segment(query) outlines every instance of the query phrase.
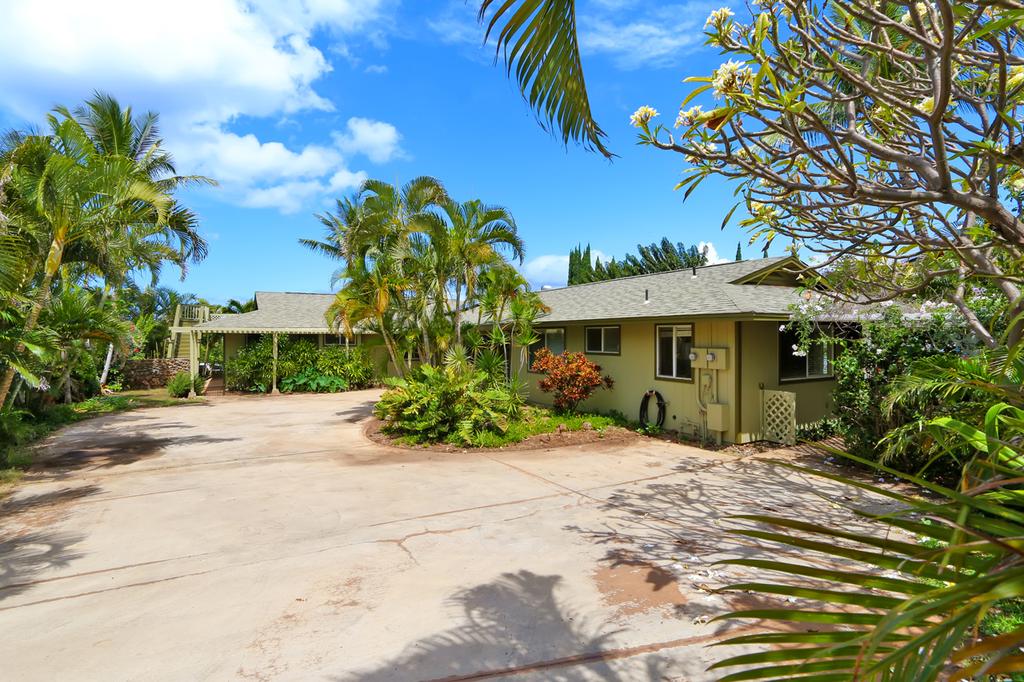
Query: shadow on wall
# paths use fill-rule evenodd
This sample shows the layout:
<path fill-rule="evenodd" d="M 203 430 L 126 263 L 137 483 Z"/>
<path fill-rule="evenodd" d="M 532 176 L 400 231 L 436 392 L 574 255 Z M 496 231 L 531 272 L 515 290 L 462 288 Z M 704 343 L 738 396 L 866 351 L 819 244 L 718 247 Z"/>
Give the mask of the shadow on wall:
<path fill-rule="evenodd" d="M 613 682 L 623 682 L 627 679 L 661 679 L 668 662 L 656 656 L 648 657 L 646 674 L 625 678 L 616 673 L 603 658 L 602 653 L 610 648 L 616 631 L 602 633 L 579 615 L 559 603 L 554 592 L 562 577 L 554 575 L 539 575 L 522 570 L 516 573 L 506 573 L 496 580 L 456 593 L 449 601 L 461 611 L 465 623 L 413 643 L 397 658 L 374 669 L 334 679 L 345 682 L 387 682 L 441 680 L 448 682 L 494 678 L 503 675 L 534 673 L 540 679 L 562 682 L 580 682 L 597 679 Z"/>

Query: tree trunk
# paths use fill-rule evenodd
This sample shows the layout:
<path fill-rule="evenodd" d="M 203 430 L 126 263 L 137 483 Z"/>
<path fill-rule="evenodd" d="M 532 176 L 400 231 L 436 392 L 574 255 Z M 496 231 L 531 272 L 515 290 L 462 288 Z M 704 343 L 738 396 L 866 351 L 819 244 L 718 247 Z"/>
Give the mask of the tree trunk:
<path fill-rule="evenodd" d="M 112 361 L 113 353 L 113 344 L 111 341 L 108 346 L 103 368 L 99 380 L 101 388 L 105 386 L 107 382 Z M 100 305 L 101 309 L 105 303 L 107 295 L 107 288 L 105 285 L 101 295 Z M 116 292 L 110 296 L 113 301 L 116 297 Z"/>
<path fill-rule="evenodd" d="M 404 364 L 397 355 L 397 350 L 393 342 L 384 325 L 383 319 L 377 319 L 380 326 L 382 338 L 384 342 L 390 358 L 395 367 L 400 379 L 405 377 Z"/>
<path fill-rule="evenodd" d="M 461 332 L 461 301 L 462 287 L 456 280 L 456 286 L 455 307 L 453 313 L 453 321 L 455 329 L 455 338 L 456 344 L 460 346 L 462 345 Z"/>
<path fill-rule="evenodd" d="M 422 338 L 423 342 L 422 351 L 422 361 L 428 364 L 434 364 L 432 354 L 432 350 L 430 342 L 429 331 L 427 327 L 423 325 L 422 332 Z"/>
<path fill-rule="evenodd" d="M 66 350 L 62 350 L 61 356 L 65 366 L 63 374 L 64 388 L 64 400 L 65 404 L 71 404 L 73 401 L 71 379 L 71 368 L 70 353 Z"/>
<path fill-rule="evenodd" d="M 62 257 L 64 245 L 62 240 L 55 239 L 52 243 L 47 259 L 39 293 L 34 301 L 22 332 L 26 335 L 35 329 L 42 311 L 48 302 L 51 294 L 50 289 L 53 278 L 59 268 Z M 10 391 L 16 371 L 13 366 L 8 366 L 0 380 L 0 409 L 4 406 Z M 15 351 L 15 356 L 21 355 L 26 349 L 26 344 L 22 341 L 17 344 Z"/>
<path fill-rule="evenodd" d="M 111 366 L 114 347 L 112 341 L 108 346 L 104 363 L 99 382 L 102 389 L 106 384 Z"/>

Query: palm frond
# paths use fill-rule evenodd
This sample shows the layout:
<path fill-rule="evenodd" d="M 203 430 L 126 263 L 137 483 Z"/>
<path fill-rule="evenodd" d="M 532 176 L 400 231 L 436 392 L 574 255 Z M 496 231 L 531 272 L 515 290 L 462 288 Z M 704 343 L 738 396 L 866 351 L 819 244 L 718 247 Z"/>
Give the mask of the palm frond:
<path fill-rule="evenodd" d="M 479 14 L 480 22 L 487 22 L 485 42 L 495 33 L 497 39 L 496 58 L 504 56 L 508 76 L 514 75 L 521 92 L 546 129 L 558 129 L 565 144 L 574 141 L 609 158 L 615 155 L 605 147 L 606 134 L 594 119 L 587 91 L 578 44 L 575 0 L 483 0 Z"/>

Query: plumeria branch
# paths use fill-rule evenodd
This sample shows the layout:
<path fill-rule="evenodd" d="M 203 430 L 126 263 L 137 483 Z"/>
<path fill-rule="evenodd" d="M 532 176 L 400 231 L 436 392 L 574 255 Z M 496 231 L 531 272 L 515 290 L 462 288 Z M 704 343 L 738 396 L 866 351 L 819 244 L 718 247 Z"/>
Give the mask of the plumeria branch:
<path fill-rule="evenodd" d="M 1018 2 L 920 2 L 755 0 L 749 23 L 741 23 L 728 7 L 712 12 L 705 27 L 709 43 L 723 49 L 725 60 L 710 76 L 687 79 L 697 85 L 674 118 L 678 134 L 657 123 L 658 111 L 643 106 L 630 118 L 644 144 L 682 155 L 689 167 L 679 187 L 689 196 L 703 180 L 714 175 L 735 181 L 748 217 L 741 221 L 766 248 L 779 238 L 823 257 L 818 270 L 843 268 L 845 287 L 836 294 L 851 300 L 883 300 L 926 291 L 960 305 L 964 283 L 975 278 L 995 285 L 1007 299 L 1013 317 L 1023 311 L 1024 220 L 1009 207 L 1009 194 L 1024 192 L 1024 144 L 1020 143 L 1024 103 L 1024 6 Z M 689 103 L 706 92 L 716 98 L 713 110 Z M 1012 332 L 1011 338 L 1024 336 L 1024 326 Z"/>

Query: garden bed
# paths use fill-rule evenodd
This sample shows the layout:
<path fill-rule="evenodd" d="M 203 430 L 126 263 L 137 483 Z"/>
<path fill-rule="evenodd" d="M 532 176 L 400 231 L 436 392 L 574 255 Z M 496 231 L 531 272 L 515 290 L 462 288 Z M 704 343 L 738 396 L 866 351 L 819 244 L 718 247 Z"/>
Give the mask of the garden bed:
<path fill-rule="evenodd" d="M 534 450 L 598 443 L 621 444 L 633 442 L 646 437 L 621 424 L 614 417 L 592 414 L 559 415 L 544 407 L 527 406 L 523 408 L 523 417 L 511 425 L 504 436 L 488 433 L 480 435 L 480 441 L 472 445 L 461 445 L 449 443 L 418 443 L 410 436 L 398 436 L 387 433 L 379 419 L 375 418 L 368 422 L 364 430 L 366 437 L 379 444 L 403 449 L 435 451 L 439 452 Z"/>

